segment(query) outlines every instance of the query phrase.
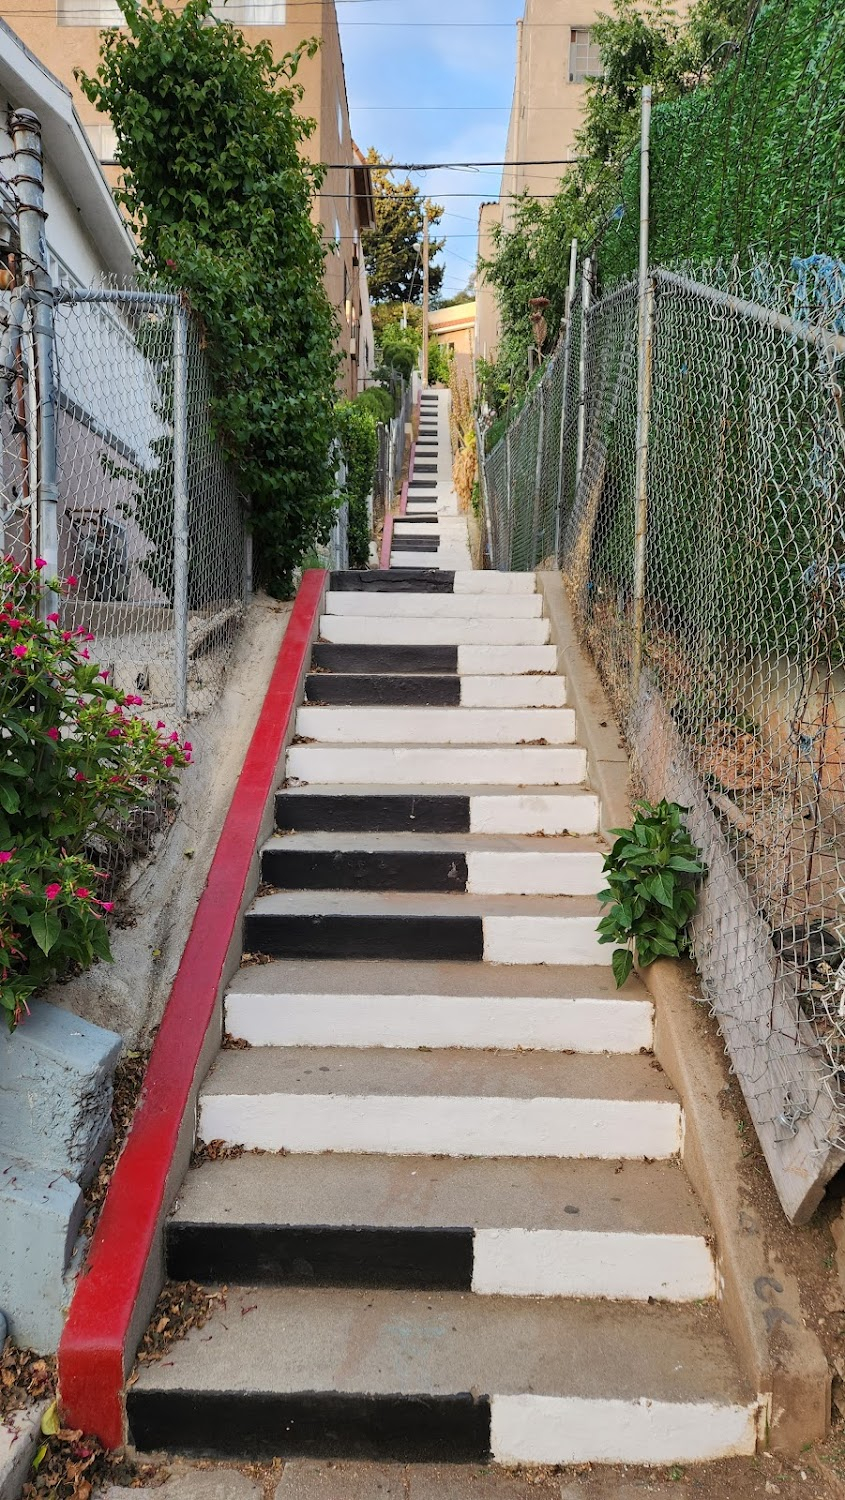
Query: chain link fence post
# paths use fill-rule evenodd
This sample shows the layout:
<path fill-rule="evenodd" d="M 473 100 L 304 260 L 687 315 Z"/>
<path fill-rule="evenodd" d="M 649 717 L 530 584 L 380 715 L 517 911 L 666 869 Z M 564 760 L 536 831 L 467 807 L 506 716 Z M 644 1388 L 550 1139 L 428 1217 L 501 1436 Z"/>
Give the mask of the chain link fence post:
<path fill-rule="evenodd" d="M 173 310 L 173 547 L 174 583 L 173 589 L 175 702 L 177 717 L 183 721 L 187 718 L 188 695 L 188 572 L 189 528 L 187 373 L 187 313 L 178 303 Z"/>
<path fill-rule="evenodd" d="M 631 701 L 636 703 L 642 666 L 647 553 L 648 503 L 648 457 L 652 378 L 652 345 L 654 318 L 654 284 L 649 274 L 650 128 L 651 120 L 652 92 L 650 84 L 642 88 L 640 152 L 640 210 L 637 409 L 636 434 L 634 575 L 633 582 L 633 633 L 631 667 Z"/>
<path fill-rule="evenodd" d="M 586 423 L 587 375 L 587 335 L 591 293 L 592 262 L 589 256 L 583 261 L 582 276 L 581 331 L 579 363 L 578 408 L 577 441 L 575 475 L 575 491 L 579 488 L 584 461 Z"/>
<path fill-rule="evenodd" d="M 564 339 L 562 361 L 562 386 L 558 452 L 558 466 L 555 509 L 555 532 L 554 553 L 556 561 L 560 566 L 560 548 L 561 544 L 565 439 L 567 415 L 567 399 L 571 350 L 571 333 L 572 313 L 575 291 L 577 268 L 578 240 L 574 237 L 570 246 L 570 263 L 565 312 Z"/>
<path fill-rule="evenodd" d="M 10 129 L 15 156 L 14 188 L 18 199 L 18 225 L 23 281 L 31 291 L 30 320 L 34 358 L 31 375 L 35 398 L 35 454 L 29 454 L 35 465 L 35 529 L 30 538 L 31 562 L 38 554 L 46 561 L 45 577 L 52 578 L 58 575 L 57 476 L 57 410 L 54 350 L 53 286 L 48 269 L 45 225 L 43 162 L 40 120 L 30 110 L 18 109 L 10 117 Z M 56 595 L 46 590 L 40 599 L 43 615 L 52 612 L 57 606 Z"/>

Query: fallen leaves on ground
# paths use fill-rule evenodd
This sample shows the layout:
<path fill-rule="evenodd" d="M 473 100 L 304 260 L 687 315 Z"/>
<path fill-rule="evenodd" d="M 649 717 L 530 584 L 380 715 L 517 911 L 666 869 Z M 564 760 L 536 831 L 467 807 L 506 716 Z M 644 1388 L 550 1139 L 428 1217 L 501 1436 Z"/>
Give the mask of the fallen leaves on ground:
<path fill-rule="evenodd" d="M 191 1330 L 203 1328 L 215 1311 L 226 1306 L 227 1287 L 211 1291 L 193 1282 L 170 1282 L 164 1288 L 157 1301 L 137 1357 L 139 1364 L 151 1364 L 161 1360 L 174 1342 L 184 1338 Z"/>

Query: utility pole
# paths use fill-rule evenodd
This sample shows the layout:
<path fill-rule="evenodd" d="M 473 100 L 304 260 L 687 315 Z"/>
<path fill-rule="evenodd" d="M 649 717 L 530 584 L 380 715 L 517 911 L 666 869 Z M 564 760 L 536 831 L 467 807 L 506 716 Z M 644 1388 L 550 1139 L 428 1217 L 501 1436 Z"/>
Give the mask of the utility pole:
<path fill-rule="evenodd" d="M 429 362 L 428 358 L 429 336 L 429 220 L 427 209 L 424 213 L 423 230 L 423 248 L 422 252 L 423 272 L 422 344 L 421 359 L 422 388 L 428 387 Z"/>

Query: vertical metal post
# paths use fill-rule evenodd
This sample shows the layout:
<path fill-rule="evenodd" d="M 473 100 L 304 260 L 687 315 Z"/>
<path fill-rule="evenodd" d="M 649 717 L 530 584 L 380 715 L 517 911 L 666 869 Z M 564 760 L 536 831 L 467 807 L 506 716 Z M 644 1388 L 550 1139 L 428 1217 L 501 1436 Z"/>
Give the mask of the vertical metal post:
<path fill-rule="evenodd" d="M 578 240 L 573 238 L 570 248 L 570 258 L 569 277 L 565 310 L 565 324 L 562 363 L 562 383 L 558 459 L 558 472 L 556 496 L 555 540 L 555 557 L 557 565 L 561 563 L 560 552 L 562 523 L 563 479 L 565 448 L 565 432 L 567 413 L 567 399 L 571 353 L 571 315 L 574 298 L 577 269 Z"/>
<path fill-rule="evenodd" d="M 513 548 L 513 525 L 514 507 L 512 489 L 512 464 L 511 441 L 511 429 L 509 424 L 505 433 L 506 485 L 507 524 L 506 532 L 507 544 L 506 571 L 511 570 L 513 560 L 512 556 Z"/>
<path fill-rule="evenodd" d="M 423 285 L 422 326 L 421 377 L 422 388 L 426 389 L 428 385 L 429 373 L 429 311 L 430 287 L 429 260 L 430 256 L 429 245 L 429 219 L 427 209 L 424 214 L 422 258 Z"/>
<path fill-rule="evenodd" d="M 540 382 L 537 392 L 540 407 L 538 424 L 537 455 L 535 467 L 531 543 L 532 552 L 531 561 L 534 567 L 544 559 L 536 554 L 539 549 L 537 543 L 540 530 L 540 517 L 542 493 L 542 473 L 545 448 L 546 408 L 546 384 L 545 379 Z"/>
<path fill-rule="evenodd" d="M 582 280 L 581 334 L 579 364 L 579 386 L 575 485 L 576 493 L 580 483 L 584 461 L 586 422 L 586 362 L 587 340 L 587 317 L 590 309 L 592 263 L 590 257 L 586 257 L 583 264 Z"/>
<path fill-rule="evenodd" d="M 650 130 L 652 99 L 652 86 L 646 85 L 642 90 L 640 160 L 639 310 L 635 488 L 636 492 L 633 597 L 633 630 L 631 676 L 632 702 L 636 699 L 642 667 L 648 513 L 648 454 L 652 385 L 652 342 L 654 315 L 654 284 L 649 275 Z"/>
<path fill-rule="evenodd" d="M 31 321 L 36 373 L 37 409 L 37 453 L 36 528 L 32 538 L 33 558 L 39 553 L 46 562 L 45 574 L 49 579 L 58 575 L 58 538 L 57 401 L 54 354 L 54 316 L 53 289 L 48 267 L 45 227 L 43 160 L 40 121 L 30 110 L 18 109 L 10 117 L 10 130 L 15 157 L 15 173 L 13 184 L 18 200 L 18 220 L 23 282 L 32 292 Z M 54 594 L 45 590 L 41 603 L 43 614 L 52 612 L 57 602 Z"/>
<path fill-rule="evenodd" d="M 187 720 L 188 696 L 188 544 L 189 540 L 187 370 L 188 314 L 181 305 L 176 305 L 173 317 L 173 464 L 174 598 L 175 698 L 177 719 Z"/>

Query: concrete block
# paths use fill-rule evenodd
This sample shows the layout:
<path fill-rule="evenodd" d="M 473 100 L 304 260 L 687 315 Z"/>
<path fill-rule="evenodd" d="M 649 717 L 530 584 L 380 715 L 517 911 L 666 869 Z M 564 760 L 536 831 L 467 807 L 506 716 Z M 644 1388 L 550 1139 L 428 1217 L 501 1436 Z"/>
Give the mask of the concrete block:
<path fill-rule="evenodd" d="M 62 1173 L 84 1184 L 93 1174 L 111 1135 L 112 1074 L 121 1050 L 121 1038 L 44 1001 L 34 1001 L 29 1015 L 14 1034 L 0 1034 L 0 1136 L 17 1156 L 52 1174 Z"/>
<path fill-rule="evenodd" d="M 400 1500 L 406 1500 L 406 1469 L 400 1465 L 299 1460 L 286 1463 L 281 1481 L 276 1491 L 275 1500 L 354 1500 Z"/>
<path fill-rule="evenodd" d="M 29 1473 L 29 1468 L 40 1438 L 40 1424 L 47 1402 L 11 1413 L 0 1423 L 0 1500 L 16 1500 Z"/>
<path fill-rule="evenodd" d="M 513 1473 L 500 1468 L 453 1465 L 414 1468 L 412 1472 L 409 1500 L 558 1500 L 560 1492 L 559 1481 L 551 1477 Z"/>
<path fill-rule="evenodd" d="M 225 1467 L 215 1467 L 211 1469 L 190 1468 L 172 1475 L 164 1486 L 154 1491 L 163 1500 L 260 1500 L 262 1492 L 261 1487 L 236 1469 Z M 102 1500 L 136 1500 L 139 1492 L 136 1488 L 112 1487 L 105 1491 Z"/>
<path fill-rule="evenodd" d="M 2 1223 L 3 1253 L 0 1259 L 0 1304 L 9 1319 L 9 1332 L 17 1343 L 45 1354 L 56 1350 L 70 1293 L 64 1278 L 85 1211 L 84 1199 L 78 1184 L 63 1175 L 50 1172 L 6 1155 L 0 1155 L 0 1219 Z"/>

